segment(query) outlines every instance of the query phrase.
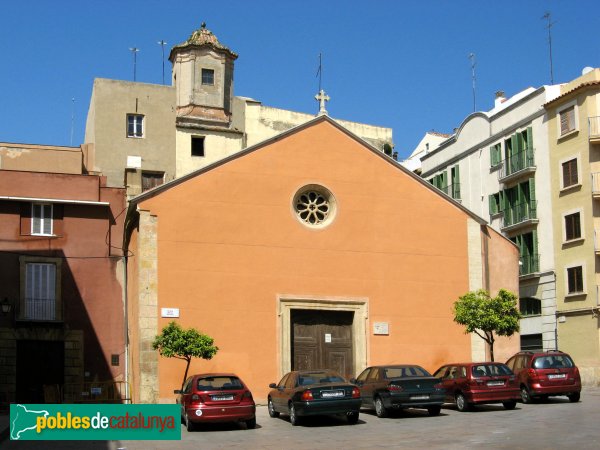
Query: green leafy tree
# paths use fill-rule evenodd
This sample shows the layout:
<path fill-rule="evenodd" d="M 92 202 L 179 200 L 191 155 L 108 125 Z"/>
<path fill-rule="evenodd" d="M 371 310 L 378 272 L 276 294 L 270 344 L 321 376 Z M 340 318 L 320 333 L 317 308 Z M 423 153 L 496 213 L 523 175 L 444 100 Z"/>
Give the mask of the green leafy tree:
<path fill-rule="evenodd" d="M 495 335 L 502 336 L 511 336 L 519 330 L 519 320 L 522 316 L 517 308 L 517 296 L 511 292 L 504 289 L 500 290 L 497 296 L 492 298 L 486 290 L 481 289 L 461 296 L 454 304 L 454 321 L 466 327 L 466 333 L 475 333 L 489 344 L 492 362 L 494 359 L 494 349 Z"/>
<path fill-rule="evenodd" d="M 216 354 L 219 349 L 214 345 L 214 339 L 199 332 L 195 328 L 184 329 L 177 323 L 173 321 L 163 328 L 161 335 L 157 335 L 152 344 L 154 350 L 158 350 L 160 355 L 169 358 L 173 357 L 187 361 L 186 367 L 182 382 L 182 387 L 186 380 L 190 364 L 192 358 L 200 358 L 210 360 Z"/>

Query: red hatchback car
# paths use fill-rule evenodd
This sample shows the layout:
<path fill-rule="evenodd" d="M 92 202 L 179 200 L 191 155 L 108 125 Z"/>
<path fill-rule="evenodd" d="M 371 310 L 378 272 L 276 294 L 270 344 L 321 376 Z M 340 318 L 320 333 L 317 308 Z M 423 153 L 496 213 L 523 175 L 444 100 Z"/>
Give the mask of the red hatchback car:
<path fill-rule="evenodd" d="M 194 375 L 188 378 L 184 384 L 183 389 L 174 391 L 175 394 L 179 394 L 175 402 L 181 405 L 181 416 L 188 431 L 193 431 L 197 424 L 203 423 L 230 422 L 244 422 L 249 430 L 256 427 L 255 404 L 251 392 L 237 375 L 229 373 L 208 373 Z"/>
<path fill-rule="evenodd" d="M 519 383 L 523 403 L 530 403 L 536 399 L 546 399 L 550 396 L 566 395 L 572 403 L 580 400 L 581 382 L 579 371 L 575 364 L 569 355 L 560 351 L 530 352 L 525 351 L 516 354 L 508 360 L 507 364 L 516 375 Z"/>
<path fill-rule="evenodd" d="M 517 400 L 520 400 L 520 394 L 519 387 L 514 374 L 506 364 L 491 362 L 481 362 L 479 363 L 458 363 L 444 365 L 433 374 L 439 378 L 446 393 L 446 402 L 456 403 L 458 411 L 466 411 L 476 404 L 502 403 L 507 410 L 515 408 Z"/>

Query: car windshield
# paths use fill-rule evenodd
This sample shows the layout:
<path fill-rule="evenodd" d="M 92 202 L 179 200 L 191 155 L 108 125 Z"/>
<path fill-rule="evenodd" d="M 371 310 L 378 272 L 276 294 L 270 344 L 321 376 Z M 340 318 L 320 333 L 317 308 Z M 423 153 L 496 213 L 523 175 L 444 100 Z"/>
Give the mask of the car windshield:
<path fill-rule="evenodd" d="M 243 386 L 241 382 L 237 377 L 225 376 L 216 376 L 214 377 L 207 377 L 198 379 L 197 384 L 197 390 L 200 391 L 227 390 L 232 390 L 241 389 Z"/>
<path fill-rule="evenodd" d="M 537 369 L 543 369 L 566 368 L 570 368 L 574 367 L 574 364 L 570 357 L 565 355 L 549 355 L 535 358 L 533 363 L 533 367 Z"/>
<path fill-rule="evenodd" d="M 480 364 L 472 366 L 471 370 L 473 378 L 496 376 L 504 376 L 513 374 L 509 367 L 503 364 Z"/>
<path fill-rule="evenodd" d="M 390 367 L 384 368 L 384 378 L 387 379 L 396 378 L 419 377 L 427 377 L 431 376 L 426 370 L 418 366 L 401 366 L 399 367 Z"/>
<path fill-rule="evenodd" d="M 332 383 L 345 382 L 344 378 L 338 374 L 334 372 L 302 372 L 298 374 L 297 386 L 306 386 L 315 384 L 328 383 Z"/>

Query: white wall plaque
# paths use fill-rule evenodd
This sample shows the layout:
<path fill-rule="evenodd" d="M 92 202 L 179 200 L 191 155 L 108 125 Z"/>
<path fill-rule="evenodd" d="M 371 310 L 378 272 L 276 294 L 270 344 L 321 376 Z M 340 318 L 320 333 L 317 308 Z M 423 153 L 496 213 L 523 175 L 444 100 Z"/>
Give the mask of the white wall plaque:
<path fill-rule="evenodd" d="M 127 156 L 127 160 L 126 167 L 129 168 L 141 168 L 142 166 L 142 160 L 141 156 Z"/>
<path fill-rule="evenodd" d="M 374 322 L 373 327 L 373 333 L 376 335 L 389 335 L 389 323 L 387 322 Z"/>
<path fill-rule="evenodd" d="M 327 333 L 325 335 L 325 343 L 330 343 L 332 342 L 332 338 L 331 334 Z"/>
<path fill-rule="evenodd" d="M 179 308 L 161 308 L 161 317 L 166 318 L 177 318 L 181 315 L 180 314 Z"/>

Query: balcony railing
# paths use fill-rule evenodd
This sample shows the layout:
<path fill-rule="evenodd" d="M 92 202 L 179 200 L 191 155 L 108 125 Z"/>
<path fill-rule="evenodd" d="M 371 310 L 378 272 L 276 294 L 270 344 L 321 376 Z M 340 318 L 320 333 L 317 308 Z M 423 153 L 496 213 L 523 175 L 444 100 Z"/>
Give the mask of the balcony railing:
<path fill-rule="evenodd" d="M 461 198 L 460 187 L 460 183 L 456 183 L 445 186 L 438 188 L 447 195 L 453 198 L 453 199 L 460 200 Z"/>
<path fill-rule="evenodd" d="M 593 117 L 588 117 L 588 136 L 590 141 L 600 142 L 600 116 Z"/>
<path fill-rule="evenodd" d="M 529 255 L 520 257 L 519 272 L 521 276 L 539 272 L 539 253 L 534 255 Z"/>
<path fill-rule="evenodd" d="M 537 201 L 529 201 L 531 202 L 526 202 L 515 205 L 504 210 L 504 216 L 503 227 L 508 227 L 524 222 L 537 219 Z"/>
<path fill-rule="evenodd" d="M 19 311 L 17 316 L 19 320 L 30 321 L 56 321 L 60 319 L 57 316 L 56 299 L 38 298 L 25 298 L 22 307 Z"/>
<path fill-rule="evenodd" d="M 502 166 L 498 173 L 498 179 L 503 180 L 521 172 L 528 173 L 535 170 L 534 149 L 532 148 L 528 148 L 506 159 L 501 162 Z"/>

